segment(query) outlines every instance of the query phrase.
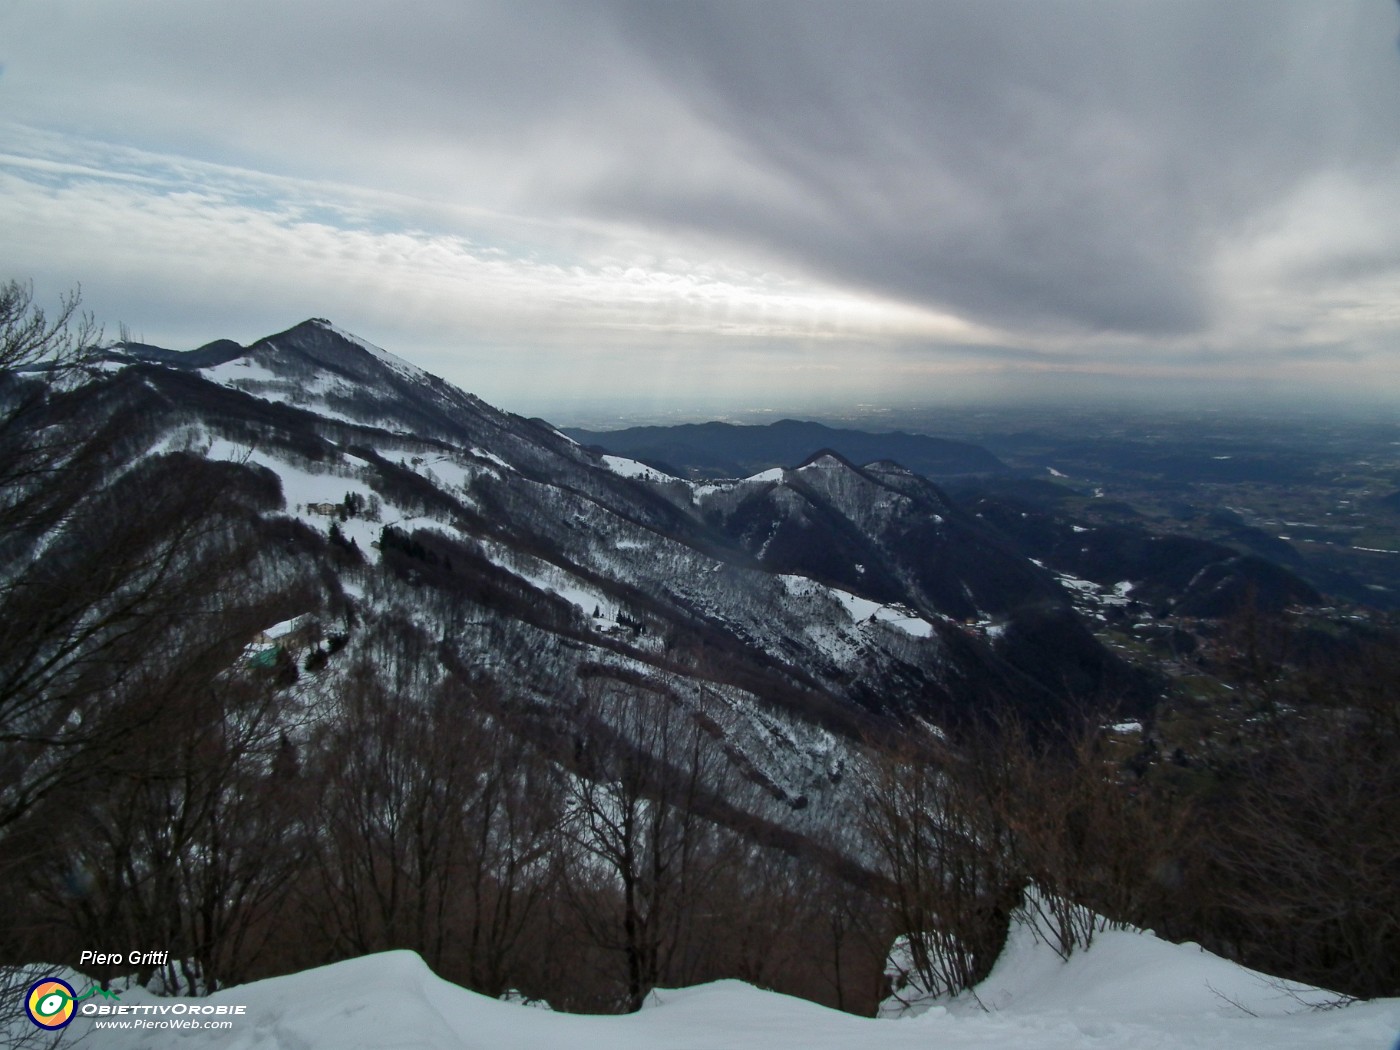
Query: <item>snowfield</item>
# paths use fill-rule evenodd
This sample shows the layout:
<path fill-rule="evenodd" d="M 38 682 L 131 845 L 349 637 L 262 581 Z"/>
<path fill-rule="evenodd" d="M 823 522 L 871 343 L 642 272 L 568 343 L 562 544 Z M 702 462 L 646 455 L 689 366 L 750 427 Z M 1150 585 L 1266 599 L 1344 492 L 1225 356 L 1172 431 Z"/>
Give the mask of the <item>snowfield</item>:
<path fill-rule="evenodd" d="M 627 458 L 611 455 L 602 455 L 601 460 L 606 468 L 615 473 L 625 477 L 641 478 L 649 481 L 666 482 L 678 480 L 657 469 Z"/>
<path fill-rule="evenodd" d="M 366 351 L 393 371 L 412 381 L 432 378 L 426 371 L 388 351 L 324 320 L 318 320 L 313 323 Z"/>
<path fill-rule="evenodd" d="M 873 620 L 877 620 L 888 623 L 910 635 L 922 638 L 932 637 L 934 633 L 933 625 L 910 610 L 873 601 L 832 586 L 822 584 L 803 576 L 782 573 L 779 578 L 789 594 L 801 597 L 815 594 L 826 595 L 835 600 L 843 607 L 851 621 L 858 624 Z"/>
<path fill-rule="evenodd" d="M 1029 926 L 1019 925 L 991 976 L 971 994 L 894 1019 L 863 1019 L 731 980 L 685 989 L 656 991 L 642 1012 L 625 1016 L 577 1016 L 490 999 L 438 979 L 412 951 L 387 952 L 223 991 L 203 1000 L 157 999 L 139 988 L 122 994 L 122 1003 L 136 1006 L 185 1002 L 246 1007 L 228 1031 L 102 1030 L 91 1043 L 116 1050 L 178 1046 L 339 1050 L 355 1048 L 414 1048 L 452 1050 L 738 1050 L 1130 1050 L 1313 1050 L 1329 1048 L 1391 1050 L 1400 1031 L 1400 999 L 1318 1009 L 1334 999 L 1329 993 L 1265 977 L 1189 945 L 1173 945 L 1142 931 L 1100 932 L 1091 948 L 1063 961 Z M 68 1039 L 93 1031 L 95 1020 L 80 1016 L 69 1028 Z M 68 975 L 81 992 L 86 979 Z"/>

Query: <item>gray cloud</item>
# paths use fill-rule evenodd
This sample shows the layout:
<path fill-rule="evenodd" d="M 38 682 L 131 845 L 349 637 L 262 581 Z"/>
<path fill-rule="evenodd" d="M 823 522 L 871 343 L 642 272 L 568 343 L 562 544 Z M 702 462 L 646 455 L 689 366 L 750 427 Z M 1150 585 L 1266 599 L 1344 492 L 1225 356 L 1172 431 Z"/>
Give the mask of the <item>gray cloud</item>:
<path fill-rule="evenodd" d="M 604 194 L 619 210 L 643 200 L 657 220 L 725 228 L 846 281 L 967 313 L 988 322 L 1161 333 L 1199 332 L 1217 308 L 1208 269 L 1214 245 L 1308 177 L 1337 165 L 1395 164 L 1399 128 L 1394 56 L 1374 44 L 1375 12 L 1354 7 L 1266 4 L 789 4 L 627 5 L 627 23 L 641 46 L 689 99 L 776 180 L 778 191 L 764 200 L 713 184 L 697 197 L 678 196 L 651 180 Z"/>
<path fill-rule="evenodd" d="M 494 340 L 517 323 L 522 347 L 547 322 L 557 349 L 571 324 L 605 324 L 638 345 L 673 326 L 693 346 L 710 333 L 755 356 L 800 344 L 825 368 L 877 340 L 900 358 L 1119 369 L 1135 361 L 1193 367 L 1346 357 L 1306 348 L 1361 346 L 1371 362 L 1393 333 L 1400 207 L 1400 64 L 1394 51 L 1395 7 L 1361 0 L 1130 0 L 1056 3 L 790 0 L 655 3 L 642 0 L 368 4 L 255 0 L 225 5 L 48 1 L 0 8 L 0 111 L 11 121 L 15 209 L 26 208 L 21 274 L 93 260 L 91 270 L 159 282 L 165 264 L 220 318 L 242 308 L 218 289 L 286 289 L 276 300 L 309 303 L 341 287 L 352 304 L 378 285 L 415 298 L 419 320 L 442 331 L 478 316 L 452 303 L 488 304 Z M 841 327 L 860 297 L 896 305 Z M 45 200 L 84 216 L 83 229 L 37 212 Z M 148 245 L 137 268 L 119 253 L 122 242 Z M 218 256 L 219 229 L 243 254 Z M 123 178 L 140 199 L 99 187 Z M 148 235 L 122 229 L 147 215 Z"/>

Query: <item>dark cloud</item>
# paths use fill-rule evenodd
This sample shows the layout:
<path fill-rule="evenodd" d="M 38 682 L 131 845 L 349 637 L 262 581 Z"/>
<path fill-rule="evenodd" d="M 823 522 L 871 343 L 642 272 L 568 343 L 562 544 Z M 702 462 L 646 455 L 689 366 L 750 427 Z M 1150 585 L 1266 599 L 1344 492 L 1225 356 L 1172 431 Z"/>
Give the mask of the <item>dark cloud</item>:
<path fill-rule="evenodd" d="M 1183 333 L 1204 329 L 1215 312 L 1210 259 L 1217 242 L 1297 184 L 1329 166 L 1394 160 L 1397 100 L 1382 93 L 1396 78 L 1367 77 L 1377 67 L 1367 11 L 1314 4 L 939 4 L 768 3 L 628 4 L 622 10 L 632 36 L 677 89 L 739 145 L 736 151 L 773 176 L 774 193 L 762 198 L 718 184 L 680 195 L 654 180 L 605 189 L 598 199 L 620 211 L 643 206 L 654 220 L 722 228 L 842 280 L 999 324 L 1054 325 L 1148 333 Z"/>

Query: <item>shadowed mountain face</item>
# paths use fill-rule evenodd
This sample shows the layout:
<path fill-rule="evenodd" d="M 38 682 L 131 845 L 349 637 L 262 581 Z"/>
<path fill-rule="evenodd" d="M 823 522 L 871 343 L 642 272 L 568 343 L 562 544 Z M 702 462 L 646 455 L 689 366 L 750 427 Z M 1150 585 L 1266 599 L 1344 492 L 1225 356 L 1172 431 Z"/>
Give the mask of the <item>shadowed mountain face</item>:
<path fill-rule="evenodd" d="M 335 697 L 355 676 L 376 675 L 393 695 L 414 696 L 419 684 L 455 679 L 487 692 L 554 737 L 599 690 L 640 691 L 683 709 L 700 710 L 735 762 L 799 823 L 843 791 L 854 740 L 920 719 L 949 725 L 1007 708 L 1034 722 L 1107 699 L 1143 708 L 1153 689 L 1097 644 L 1055 573 L 1030 561 L 1011 534 L 965 511 L 929 480 L 889 460 L 858 465 L 843 451 L 806 449 L 788 465 L 742 480 L 705 484 L 677 479 L 633 460 L 588 449 L 548 425 L 502 411 L 323 321 L 309 321 L 243 349 L 225 341 L 183 354 L 145 346 L 117 347 L 69 397 L 96 432 L 123 436 L 104 451 L 104 476 L 73 498 L 97 502 L 124 472 L 165 464 L 152 478 L 178 478 L 193 461 L 217 465 L 229 501 L 245 489 L 264 494 L 240 511 L 270 538 L 245 584 L 278 598 L 270 615 L 304 624 L 303 638 L 339 638 L 336 648 L 293 652 L 308 699 Z M 835 432 L 795 424 L 761 429 L 800 443 L 802 434 Z M 987 463 L 973 451 L 964 465 Z"/>
<path fill-rule="evenodd" d="M 765 426 L 745 426 L 714 422 L 666 427 L 640 427 L 603 432 L 566 428 L 565 433 L 584 444 L 649 463 L 680 476 L 695 478 L 743 477 L 774 467 L 796 465 L 818 449 L 829 449 L 857 464 L 889 459 L 930 478 L 1005 472 L 1007 468 L 994 454 L 974 444 L 899 432 L 878 434 L 831 428 L 818 423 L 784 420 Z"/>
<path fill-rule="evenodd" d="M 1248 605 L 1274 613 L 1292 605 L 1315 605 L 1322 600 L 1316 589 L 1286 569 L 1255 554 L 1244 554 L 1222 544 L 1182 535 L 1162 535 L 1129 525 L 1084 527 L 1017 501 L 977 495 L 968 499 L 965 506 L 980 521 L 992 527 L 1021 553 L 1066 575 L 1107 586 L 1119 581 L 1130 581 L 1134 598 L 1150 607 L 1169 608 L 1180 616 L 1215 618 L 1228 617 Z"/>
<path fill-rule="evenodd" d="M 825 449 L 794 470 L 775 470 L 742 482 L 699 487 L 702 512 L 773 572 L 792 573 L 828 581 L 878 600 L 911 604 L 934 614 L 972 621 L 986 615 L 1005 617 L 1024 607 L 1066 605 L 1062 593 L 1050 578 L 956 506 L 931 482 L 893 463 L 881 462 L 860 469 L 835 452 Z"/>

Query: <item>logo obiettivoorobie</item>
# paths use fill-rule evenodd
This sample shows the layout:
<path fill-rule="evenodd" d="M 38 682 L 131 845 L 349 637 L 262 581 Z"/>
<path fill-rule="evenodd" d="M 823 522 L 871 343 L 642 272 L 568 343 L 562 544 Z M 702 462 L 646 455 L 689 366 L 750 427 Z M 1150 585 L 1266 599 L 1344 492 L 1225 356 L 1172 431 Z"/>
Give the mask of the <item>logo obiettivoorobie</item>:
<path fill-rule="evenodd" d="M 71 1022 L 75 1014 L 75 1003 L 94 995 L 101 995 L 108 998 L 118 998 L 116 993 L 106 991 L 95 985 L 80 997 L 68 982 L 56 977 L 45 977 L 31 985 L 25 999 L 25 1013 L 36 1026 L 51 1031 L 63 1028 Z"/>

